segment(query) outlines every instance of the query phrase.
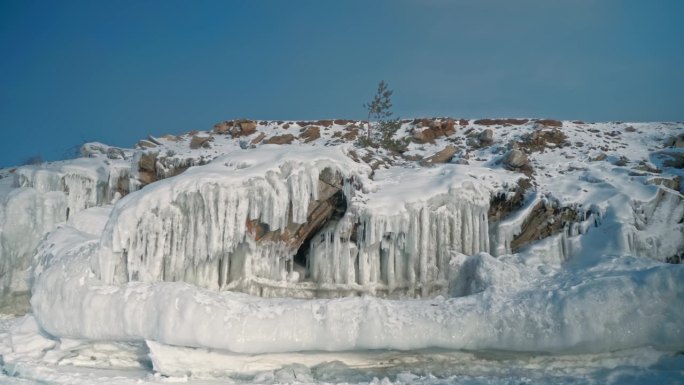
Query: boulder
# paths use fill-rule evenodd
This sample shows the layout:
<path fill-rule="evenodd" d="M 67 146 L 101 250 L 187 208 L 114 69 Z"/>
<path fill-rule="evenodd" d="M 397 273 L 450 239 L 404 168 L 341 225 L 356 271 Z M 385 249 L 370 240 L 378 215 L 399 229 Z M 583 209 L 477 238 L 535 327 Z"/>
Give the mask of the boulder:
<path fill-rule="evenodd" d="M 449 145 L 429 157 L 422 159 L 420 163 L 423 166 L 429 166 L 435 164 L 446 163 L 450 161 L 457 152 L 457 148 L 453 145 Z"/>
<path fill-rule="evenodd" d="M 540 120 L 536 120 L 536 123 L 543 126 L 548 127 L 562 127 L 562 122 L 557 120 L 549 119 L 538 119 Z"/>
<path fill-rule="evenodd" d="M 529 160 L 526 154 L 520 150 L 516 149 L 512 149 L 507 152 L 503 157 L 502 162 L 507 168 L 518 169 L 522 168 L 528 164 Z"/>
<path fill-rule="evenodd" d="M 192 149 L 207 148 L 211 148 L 211 143 L 214 139 L 210 136 L 200 136 L 194 135 L 191 140 L 190 144 L 190 148 Z"/>
<path fill-rule="evenodd" d="M 141 154 L 139 162 L 139 170 L 142 171 L 156 172 L 156 167 L 157 153 L 145 152 Z"/>
<path fill-rule="evenodd" d="M 680 148 L 684 148 L 684 133 L 677 136 L 672 137 L 667 140 L 666 145 L 668 147 Z"/>
<path fill-rule="evenodd" d="M 137 147 L 142 148 L 152 148 L 157 147 L 157 144 L 154 143 L 148 140 L 142 139 L 144 140 L 140 140 L 137 144 Z"/>
<path fill-rule="evenodd" d="M 304 143 L 308 143 L 319 138 L 320 138 L 320 128 L 317 126 L 309 126 L 300 134 L 299 138 L 305 141 L 304 142 Z"/>
<path fill-rule="evenodd" d="M 279 135 L 273 136 L 265 140 L 264 143 L 269 144 L 278 144 L 280 145 L 285 144 L 291 144 L 294 139 L 295 139 L 294 135 L 290 134 L 286 134 L 282 135 Z"/>
<path fill-rule="evenodd" d="M 218 123 L 214 125 L 213 130 L 214 133 L 221 134 L 227 134 L 229 133 L 231 128 L 233 127 L 234 123 L 233 121 L 224 121 Z"/>
<path fill-rule="evenodd" d="M 490 146 L 493 142 L 493 130 L 488 128 L 488 129 L 483 130 L 478 136 L 478 140 L 480 144 L 481 148 L 482 147 Z"/>
<path fill-rule="evenodd" d="M 256 137 L 251 140 L 250 144 L 253 145 L 260 144 L 258 143 L 262 142 L 266 135 L 265 133 L 261 132 L 256 136 Z"/>

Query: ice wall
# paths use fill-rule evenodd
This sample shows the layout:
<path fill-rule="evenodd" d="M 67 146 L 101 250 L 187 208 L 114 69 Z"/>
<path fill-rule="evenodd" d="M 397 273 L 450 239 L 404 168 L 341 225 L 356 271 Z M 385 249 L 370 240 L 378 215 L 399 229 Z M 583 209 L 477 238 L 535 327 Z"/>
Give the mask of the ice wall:
<path fill-rule="evenodd" d="M 471 254 L 489 250 L 489 227 L 487 215 L 490 197 L 495 190 L 492 184 L 482 181 L 496 176 L 501 182 L 514 180 L 515 176 L 483 167 L 471 172 L 483 179 L 471 176 L 465 167 L 458 165 L 444 165 L 439 167 L 409 169 L 396 167 L 377 171 L 372 182 L 372 192 L 354 200 L 348 213 L 340 222 L 325 229 L 312 244 L 309 261 L 311 278 L 321 290 L 356 290 L 380 296 L 405 297 L 426 297 L 446 293 L 449 256 L 452 252 Z"/>
<path fill-rule="evenodd" d="M 181 282 L 105 284 L 90 271 L 90 254 L 96 250 L 97 238 L 65 226 L 54 232 L 41 250 L 35 267 L 32 305 L 37 321 L 46 332 L 65 338 L 126 341 L 151 340 L 172 345 L 220 349 L 238 353 L 258 353 L 314 350 L 337 351 L 360 349 L 418 349 L 432 347 L 454 349 L 499 349 L 517 351 L 585 352 L 614 350 L 646 345 L 664 349 L 682 350 L 684 337 L 680 321 L 684 315 L 684 288 L 678 284 L 684 277 L 684 266 L 663 264 L 643 259 L 625 258 L 608 258 L 585 269 L 557 270 L 531 265 L 509 258 L 496 259 L 484 253 L 475 257 L 457 256 L 452 263 L 454 276 L 475 284 L 459 288 L 452 285 L 452 293 L 463 297 L 394 301 L 365 296 L 336 299 L 299 300 L 288 298 L 266 299 L 235 292 L 206 290 Z"/>
<path fill-rule="evenodd" d="M 257 220 L 268 227 L 269 231 L 284 229 L 290 222 L 305 224 L 310 202 L 317 199 L 319 175 L 326 167 L 343 175 L 345 180 L 364 179 L 371 170 L 366 166 L 355 162 L 346 156 L 346 148 L 321 148 L 301 147 L 296 150 L 272 145 L 249 151 L 239 151 L 216 159 L 207 165 L 190 169 L 181 175 L 158 182 L 124 198 L 115 207 L 101 239 L 102 245 L 96 263 L 98 275 L 107 283 L 134 281 L 150 282 L 163 281 L 182 281 L 213 289 L 224 289 L 236 286 L 234 281 L 255 279 L 278 280 L 284 279 L 292 268 L 292 251 L 286 252 L 276 241 L 272 244 L 263 243 L 256 247 L 247 225 L 248 221 Z"/>
<path fill-rule="evenodd" d="M 128 193 L 131 162 L 120 160 L 107 160 L 99 158 L 81 158 L 47 165 L 20 167 L 15 172 L 15 187 L 28 187 L 33 188 L 40 192 L 59 191 L 66 195 L 68 211 L 70 215 L 87 208 L 110 203 L 114 199 Z"/>
<path fill-rule="evenodd" d="M 98 159 L 87 159 L 83 158 L 35 166 L 26 166 L 15 169 L 11 177 L 3 178 L 0 188 L 0 307 L 7 312 L 24 312 L 28 301 L 25 269 L 29 266 L 37 245 L 46 233 L 54 229 L 57 225 L 87 208 L 107 204 L 128 192 L 128 183 L 130 162 L 124 160 Z"/>
<path fill-rule="evenodd" d="M 67 203 L 64 193 L 54 191 L 43 193 L 31 188 L 20 188 L 11 190 L 0 202 L 0 307 L 5 312 L 21 312 L 25 311 L 27 300 L 25 296 L 29 289 L 26 280 L 26 270 L 29 266 L 37 245 L 46 233 L 54 228 L 57 224 L 66 220 Z"/>

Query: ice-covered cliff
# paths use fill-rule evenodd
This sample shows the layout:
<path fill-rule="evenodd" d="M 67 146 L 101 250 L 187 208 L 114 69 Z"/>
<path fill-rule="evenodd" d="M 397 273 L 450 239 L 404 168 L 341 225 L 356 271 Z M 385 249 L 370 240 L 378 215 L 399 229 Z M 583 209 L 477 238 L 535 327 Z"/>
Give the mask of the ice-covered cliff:
<path fill-rule="evenodd" d="M 80 159 L 0 171 L 0 274 L 4 309 L 18 312 L 31 294 L 31 309 L 38 326 L 55 338 L 136 341 L 253 353 L 317 350 L 446 348 L 453 349 L 504 349 L 520 351 L 598 351 L 648 345 L 664 349 L 684 348 L 682 329 L 682 266 L 663 262 L 679 262 L 684 252 L 684 199 L 681 185 L 683 149 L 661 138 L 680 135 L 684 125 L 562 122 L 543 120 L 405 120 L 397 135 L 413 138 L 403 154 L 355 144 L 361 124 L 350 121 L 288 122 L 225 122 L 212 131 L 148 139 L 131 151 L 88 143 Z"/>

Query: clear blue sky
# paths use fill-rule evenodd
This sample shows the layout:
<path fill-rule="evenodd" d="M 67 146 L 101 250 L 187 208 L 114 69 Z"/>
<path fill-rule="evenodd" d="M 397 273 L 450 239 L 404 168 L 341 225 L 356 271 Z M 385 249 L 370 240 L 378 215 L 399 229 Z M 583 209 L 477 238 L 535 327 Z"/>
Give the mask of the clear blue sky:
<path fill-rule="evenodd" d="M 148 134 L 180 133 L 195 129 L 209 129 L 216 121 L 242 117 L 265 119 L 364 118 L 362 103 L 370 99 L 379 80 L 385 79 L 394 91 L 395 114 L 404 117 L 426 116 L 483 117 L 548 117 L 564 119 L 642 121 L 684 121 L 684 1 L 678 0 L 524 0 L 264 1 L 144 1 L 0 0 L 0 166 L 14 165 L 35 154 L 53 160 L 84 140 L 129 147 Z"/>

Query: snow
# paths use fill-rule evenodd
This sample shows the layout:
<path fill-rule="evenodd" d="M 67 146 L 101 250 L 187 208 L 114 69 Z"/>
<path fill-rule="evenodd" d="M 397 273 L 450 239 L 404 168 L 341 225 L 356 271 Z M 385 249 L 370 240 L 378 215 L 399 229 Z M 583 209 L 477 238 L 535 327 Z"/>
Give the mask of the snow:
<path fill-rule="evenodd" d="M 277 244 L 270 251 L 256 250 L 247 238 L 248 232 L 245 223 L 249 220 L 258 220 L 274 231 L 285 228 L 290 219 L 295 223 L 305 223 L 310 202 L 317 199 L 319 174 L 328 168 L 342 175 L 348 181 L 365 179 L 370 170 L 365 165 L 353 162 L 345 153 L 345 148 L 299 148 L 296 152 L 290 148 L 271 145 L 249 152 L 243 151 L 220 157 L 205 166 L 192 168 L 179 176 L 159 182 L 127 196 L 116 204 L 102 235 L 101 247 L 97 260 L 99 276 L 107 283 L 134 281 L 150 282 L 163 281 L 182 281 L 213 289 L 223 288 L 235 280 L 254 276 L 268 278 L 280 277 L 292 255 L 283 254 Z"/>
<path fill-rule="evenodd" d="M 430 300 L 387 300 L 371 297 L 308 300 L 261 298 L 239 293 L 214 291 L 179 282 L 148 283 L 138 282 L 110 285 L 99 280 L 90 269 L 89 253 L 93 250 L 92 238 L 65 226 L 54 232 L 59 238 L 72 240 L 74 249 L 61 252 L 61 259 L 43 257 L 44 264 L 37 267 L 32 299 L 33 311 L 41 327 L 52 335 L 80 339 L 131 341 L 152 340 L 173 345 L 221 349 L 239 353 L 262 353 L 313 350 L 336 351 L 363 349 L 419 349 L 431 347 L 454 349 L 501 349 L 515 351 L 564 351 L 593 352 L 649 345 L 665 349 L 680 349 L 684 343 L 684 331 L 678 321 L 684 316 L 684 289 L 677 283 L 684 279 L 684 267 L 625 257 L 609 259 L 592 267 L 569 272 L 544 265 L 530 266 L 508 259 L 495 259 L 487 254 L 480 254 L 481 260 L 466 280 L 479 280 L 481 287 L 489 286 L 481 293 L 455 298 L 440 297 Z M 511 273 L 523 278 L 510 279 Z"/>
<path fill-rule="evenodd" d="M 299 131 L 310 124 L 259 122 L 256 133 L 238 140 L 215 134 L 210 148 L 188 149 L 191 135 L 155 139 L 156 148 L 126 150 L 95 143 L 83 148 L 87 158 L 0 172 L 0 270 L 3 311 L 19 313 L 30 288 L 32 315 L 0 320 L 0 352 L 4 378 L 0 382 L 113 383 L 196 381 L 219 376 L 254 383 L 306 382 L 393 383 L 611 383 L 680 382 L 684 375 L 684 329 L 680 326 L 684 311 L 684 266 L 662 263 L 684 252 L 683 191 L 653 184 L 684 176 L 669 160 L 683 150 L 661 147 L 660 140 L 684 129 L 684 125 L 663 123 L 598 123 L 562 122 L 568 145 L 551 145 L 528 153 L 533 174 L 523 206 L 493 223 L 488 216 L 490 198 L 510 194 L 523 173 L 505 170 L 499 161 L 510 145 L 530 134 L 550 131 L 534 123 L 494 126 L 494 145 L 475 148 L 467 141 L 485 127 L 469 121 L 454 134 L 425 144 L 411 143 L 409 155 L 428 156 L 450 143 L 459 146 L 458 163 L 424 167 L 384 151 L 339 145 L 349 128 L 345 123 L 321 128 L 321 137 L 305 144 L 302 138 L 287 146 L 251 143 L 262 132 L 267 137 Z M 311 239 L 305 266 L 293 265 L 294 251 L 277 242 L 258 242 L 245 224 L 255 219 L 273 231 L 306 221 L 311 202 L 317 199 L 319 177 L 326 168 L 342 175 L 347 211 L 329 222 Z M 536 205 L 575 211 L 577 218 L 563 225 L 559 232 L 514 251 L 511 246 Z M 156 181 L 139 190 L 138 170 L 142 155 L 156 153 Z M 413 127 L 405 122 L 400 132 L 409 134 Z"/>

